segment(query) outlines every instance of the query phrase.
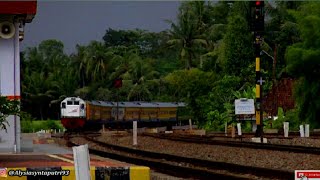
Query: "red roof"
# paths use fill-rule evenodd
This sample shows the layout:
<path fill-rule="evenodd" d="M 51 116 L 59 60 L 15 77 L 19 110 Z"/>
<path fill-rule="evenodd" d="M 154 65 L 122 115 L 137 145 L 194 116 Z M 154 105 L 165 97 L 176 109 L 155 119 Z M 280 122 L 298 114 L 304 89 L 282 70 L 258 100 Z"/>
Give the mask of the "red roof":
<path fill-rule="evenodd" d="M 6 1 L 0 0 L 0 16 L 1 14 L 18 15 L 25 15 L 27 21 L 31 21 L 37 11 L 37 1 L 35 0 L 25 1 Z"/>

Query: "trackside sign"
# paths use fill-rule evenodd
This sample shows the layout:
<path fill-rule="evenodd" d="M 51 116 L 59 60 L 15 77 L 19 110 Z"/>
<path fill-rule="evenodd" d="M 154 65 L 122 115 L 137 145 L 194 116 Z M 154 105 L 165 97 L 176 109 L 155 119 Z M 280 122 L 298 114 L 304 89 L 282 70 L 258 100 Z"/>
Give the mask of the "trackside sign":
<path fill-rule="evenodd" d="M 247 114 L 255 114 L 254 100 L 252 99 L 236 99 L 235 102 L 235 113 L 236 115 Z"/>

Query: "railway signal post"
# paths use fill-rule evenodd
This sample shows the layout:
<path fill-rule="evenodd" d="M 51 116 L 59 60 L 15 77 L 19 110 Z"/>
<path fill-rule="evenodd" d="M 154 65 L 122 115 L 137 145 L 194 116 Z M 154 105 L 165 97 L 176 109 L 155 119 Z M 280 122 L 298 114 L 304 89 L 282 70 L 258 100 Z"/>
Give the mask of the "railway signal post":
<path fill-rule="evenodd" d="M 263 118 L 262 99 L 262 85 L 264 81 L 262 78 L 262 75 L 260 71 L 261 69 L 260 65 L 261 61 L 261 54 L 260 56 L 261 49 L 261 45 L 263 40 L 262 37 L 264 29 L 264 1 L 254 1 L 254 6 L 253 4 L 254 10 L 253 26 L 254 36 L 255 57 L 256 65 L 256 70 L 255 68 L 256 76 L 256 121 L 257 127 L 256 136 L 260 136 L 261 138 L 261 143 L 263 143 Z"/>

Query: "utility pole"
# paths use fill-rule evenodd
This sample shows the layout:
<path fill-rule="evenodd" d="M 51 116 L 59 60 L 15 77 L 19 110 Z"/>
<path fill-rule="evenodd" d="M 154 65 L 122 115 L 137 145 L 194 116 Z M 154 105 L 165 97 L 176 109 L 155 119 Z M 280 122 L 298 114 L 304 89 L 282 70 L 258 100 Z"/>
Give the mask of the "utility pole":
<path fill-rule="evenodd" d="M 277 103 L 278 105 L 277 101 L 276 92 L 277 94 L 278 90 L 278 86 L 276 84 L 276 62 L 277 58 L 276 60 L 277 56 L 277 44 L 275 44 L 274 52 L 273 65 L 273 87 L 275 87 L 276 85 L 275 91 L 276 93 L 274 93 L 273 94 L 273 105 L 272 109 L 273 107 L 272 113 L 273 111 L 272 120 L 274 120 L 274 114 L 277 114 Z M 272 123 L 271 126 L 272 128 Z"/>
<path fill-rule="evenodd" d="M 116 97 L 117 95 L 117 113 L 116 122 L 118 122 L 118 118 L 119 112 L 118 114 L 119 104 L 119 88 L 123 87 L 122 86 L 122 78 L 117 78 L 114 82 L 114 87 L 118 89 L 116 90 L 117 92 Z"/>
<path fill-rule="evenodd" d="M 261 140 L 261 143 L 263 143 L 263 120 L 262 99 L 262 85 L 264 81 L 262 78 L 260 63 L 261 65 L 261 45 L 263 40 L 262 37 L 264 29 L 264 1 L 255 1 L 253 6 L 254 8 L 253 28 L 254 32 L 254 40 L 255 54 L 256 70 L 255 68 L 256 74 L 256 124 L 257 126 L 256 137 L 260 136 Z"/>
<path fill-rule="evenodd" d="M 117 90 L 117 115 L 116 122 L 118 122 L 118 117 L 119 111 L 118 113 L 119 105 L 119 92 L 118 91 L 120 90 Z"/>

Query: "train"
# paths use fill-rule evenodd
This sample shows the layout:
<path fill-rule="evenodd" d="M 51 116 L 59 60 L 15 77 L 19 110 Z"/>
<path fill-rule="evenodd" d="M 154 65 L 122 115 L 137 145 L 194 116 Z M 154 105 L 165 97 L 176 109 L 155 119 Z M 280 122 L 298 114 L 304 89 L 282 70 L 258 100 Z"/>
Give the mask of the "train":
<path fill-rule="evenodd" d="M 67 131 L 99 130 L 104 126 L 106 128 L 132 128 L 132 122 L 137 120 L 138 127 L 154 127 L 165 126 L 169 127 L 178 123 L 178 115 L 179 109 L 186 107 L 186 104 L 182 102 L 143 102 L 139 101 L 129 102 L 119 102 L 88 100 L 84 100 L 78 97 L 67 97 L 60 103 L 61 113 L 61 123 Z"/>

